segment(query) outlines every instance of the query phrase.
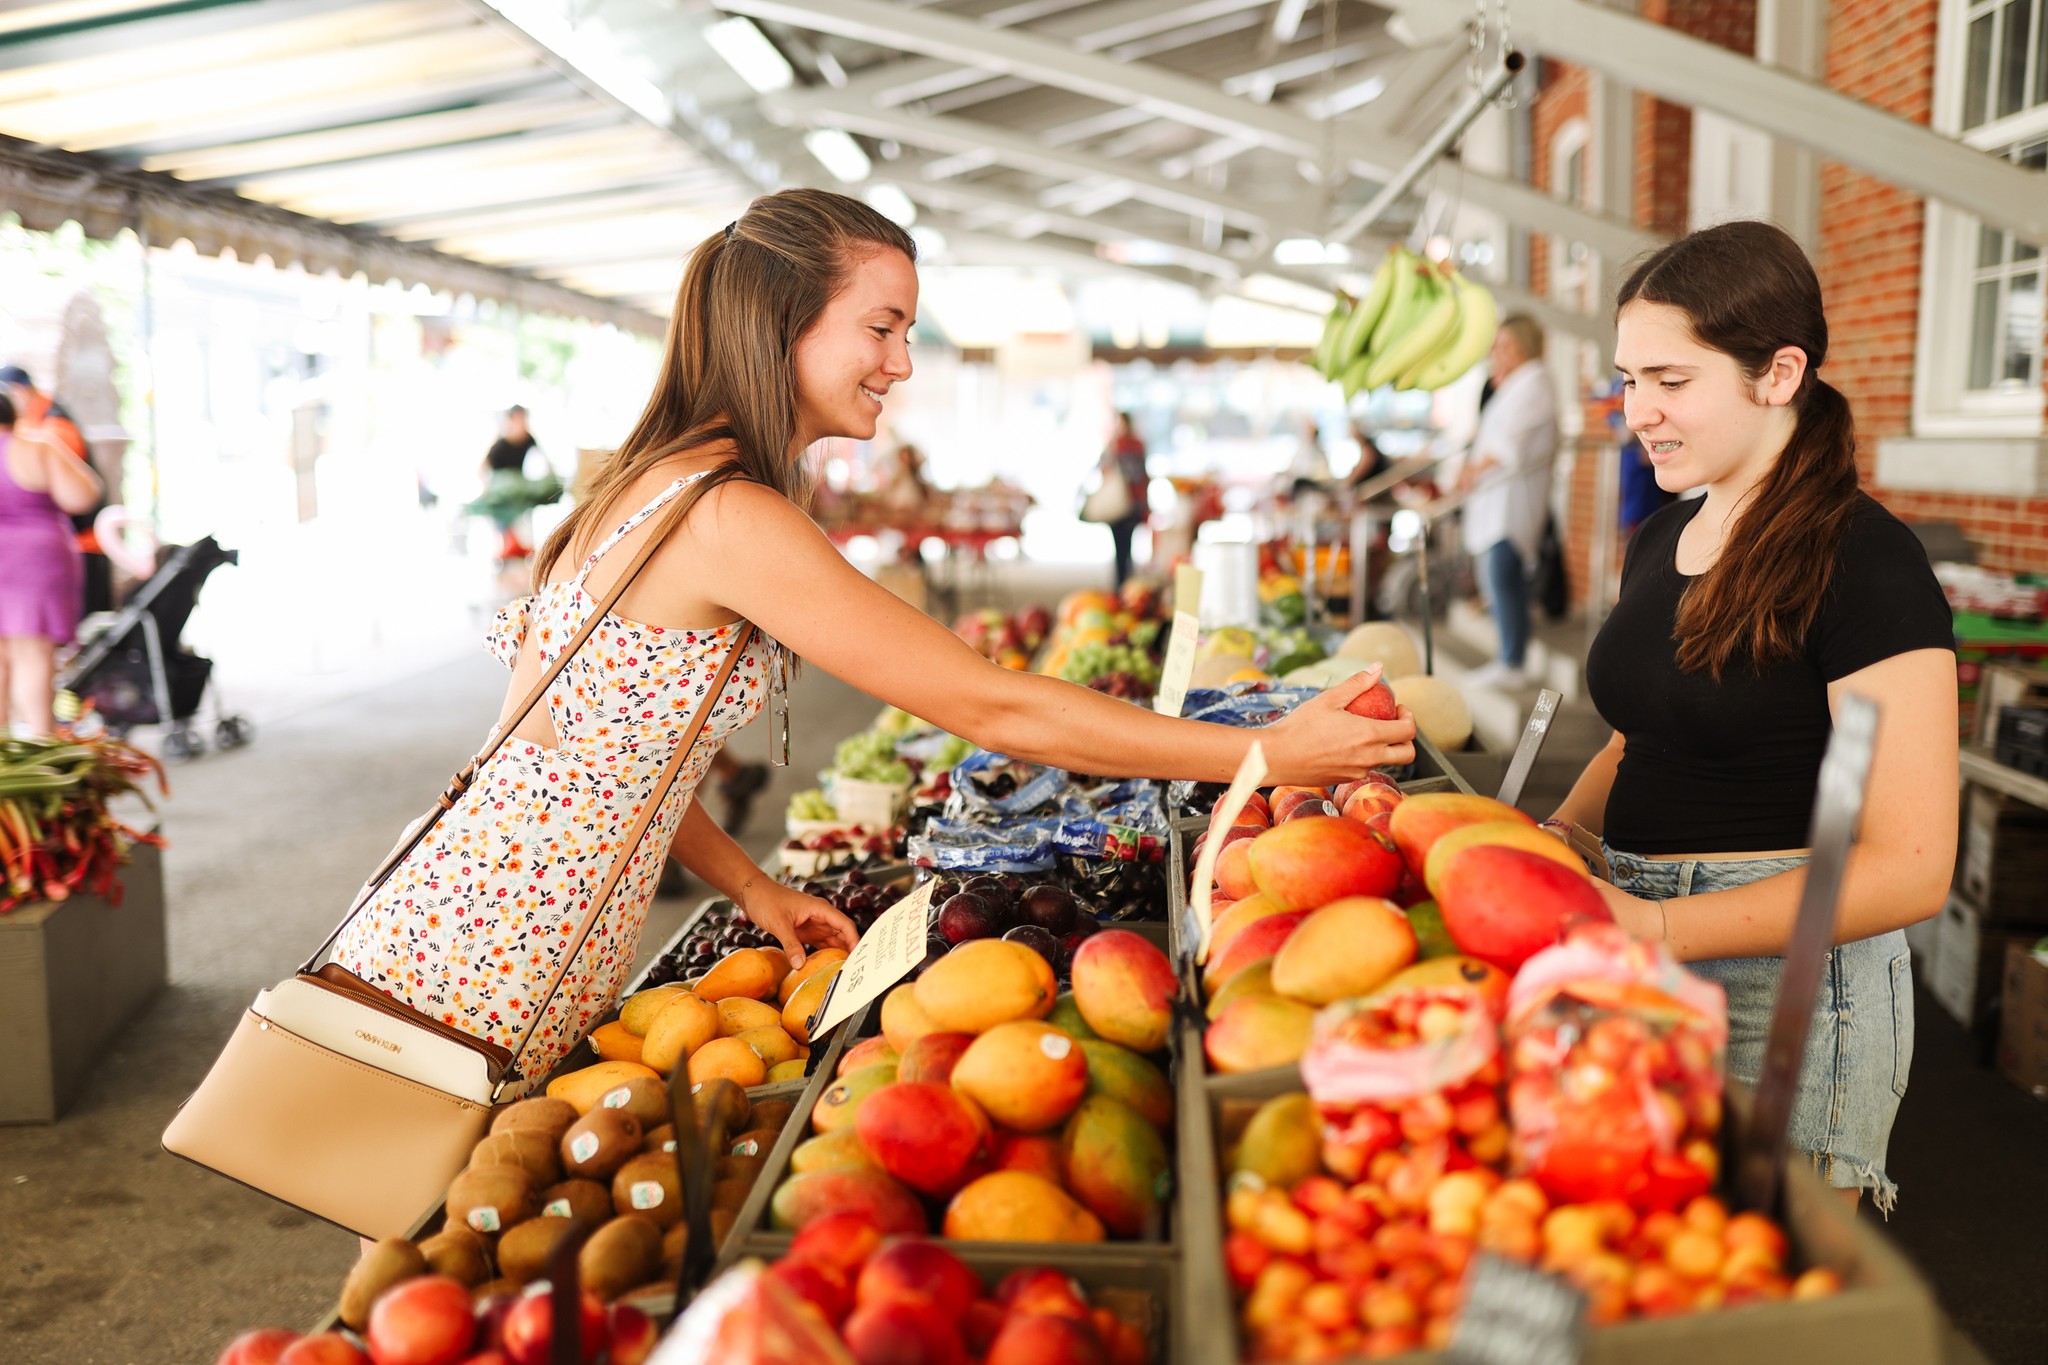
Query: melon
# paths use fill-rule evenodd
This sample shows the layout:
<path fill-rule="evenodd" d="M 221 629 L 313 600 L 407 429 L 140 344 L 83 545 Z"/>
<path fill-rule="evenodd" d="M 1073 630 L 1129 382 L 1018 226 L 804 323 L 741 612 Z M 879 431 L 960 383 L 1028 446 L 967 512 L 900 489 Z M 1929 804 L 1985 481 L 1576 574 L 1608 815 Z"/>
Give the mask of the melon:
<path fill-rule="evenodd" d="M 1388 678 L 1418 674 L 1423 670 L 1420 653 L 1412 638 L 1404 628 L 1392 622 L 1369 622 L 1353 629 L 1338 648 L 1337 654 L 1344 658 L 1381 663 Z"/>
<path fill-rule="evenodd" d="M 1462 693 L 1444 679 L 1429 675 L 1416 674 L 1392 678 L 1389 684 L 1399 704 L 1409 709 L 1422 733 L 1441 751 L 1450 752 L 1462 749 L 1470 738 L 1473 728 L 1471 710 Z"/>

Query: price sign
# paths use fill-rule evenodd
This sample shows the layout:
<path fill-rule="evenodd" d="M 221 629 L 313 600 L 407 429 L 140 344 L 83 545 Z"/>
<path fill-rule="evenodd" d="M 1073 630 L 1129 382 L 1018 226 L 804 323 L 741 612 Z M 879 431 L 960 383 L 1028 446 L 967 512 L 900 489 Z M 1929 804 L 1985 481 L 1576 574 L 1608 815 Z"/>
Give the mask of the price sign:
<path fill-rule="evenodd" d="M 1586 1334 L 1584 1297 L 1566 1281 L 1483 1252 L 1472 1261 L 1449 1352 L 1451 1365 L 1576 1365 L 1583 1358 Z"/>
<path fill-rule="evenodd" d="M 1194 669 L 1199 632 L 1199 613 L 1203 582 L 1202 570 L 1184 564 L 1176 570 L 1174 595 L 1175 609 L 1159 689 L 1155 695 L 1154 709 L 1161 714 L 1177 717 L 1181 714 Z"/>
<path fill-rule="evenodd" d="M 1261 745 L 1255 739 L 1250 746 L 1231 784 L 1212 816 L 1209 833 L 1195 867 L 1190 907 L 1194 915 L 1198 944 L 1196 962 L 1206 963 L 1211 946 L 1212 922 L 1212 887 L 1215 863 L 1221 848 L 1220 833 L 1232 826 L 1254 792 L 1264 783 L 1268 770 Z"/>
<path fill-rule="evenodd" d="M 818 1010 L 809 1022 L 808 1033 L 816 1039 L 896 984 L 923 961 L 927 952 L 927 918 L 938 877 L 925 882 L 876 919 L 840 968 Z"/>

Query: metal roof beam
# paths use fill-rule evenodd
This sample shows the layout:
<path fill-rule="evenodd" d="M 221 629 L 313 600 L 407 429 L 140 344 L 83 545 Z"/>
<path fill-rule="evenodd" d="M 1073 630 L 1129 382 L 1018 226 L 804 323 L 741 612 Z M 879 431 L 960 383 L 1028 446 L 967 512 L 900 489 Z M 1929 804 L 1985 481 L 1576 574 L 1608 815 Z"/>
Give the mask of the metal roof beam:
<path fill-rule="evenodd" d="M 0 71 L 32 68 L 173 43 L 359 7 L 363 0 L 267 0 L 260 4 L 226 0 L 212 7 L 113 19 L 93 29 L 16 42 L 0 38 Z"/>
<path fill-rule="evenodd" d="M 1516 35 L 1537 50 L 1605 73 L 1673 102 L 1714 111 L 1920 195 L 1941 200 L 2029 240 L 2048 244 L 2048 178 L 1809 80 L 1663 26 L 1580 0 L 1517 0 Z"/>
<path fill-rule="evenodd" d="M 1028 196 L 1013 194 L 977 184 L 965 184 L 955 181 L 929 181 L 907 178 L 899 184 L 911 198 L 921 204 L 944 211 L 968 215 L 994 211 L 1014 222 L 1032 219 L 1043 225 L 1043 229 L 1105 245 L 1141 241 L 1155 243 L 1174 257 L 1172 263 L 1225 281 L 1236 282 L 1243 273 L 1237 264 L 1221 256 L 1160 239 L 1160 235 L 1143 228 L 1098 217 L 1085 217 L 1048 210 Z"/>

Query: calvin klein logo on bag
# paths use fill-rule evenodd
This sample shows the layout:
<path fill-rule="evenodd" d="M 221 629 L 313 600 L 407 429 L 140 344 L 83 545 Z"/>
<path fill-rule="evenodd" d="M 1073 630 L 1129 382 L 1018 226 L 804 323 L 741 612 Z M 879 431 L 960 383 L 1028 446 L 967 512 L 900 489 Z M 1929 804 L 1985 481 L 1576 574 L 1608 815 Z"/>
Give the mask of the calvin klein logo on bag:
<path fill-rule="evenodd" d="M 355 1036 L 374 1045 L 381 1047 L 393 1053 L 398 1053 L 402 1051 L 402 1045 L 373 1035 L 365 1030 L 359 1029 L 355 1031 Z"/>

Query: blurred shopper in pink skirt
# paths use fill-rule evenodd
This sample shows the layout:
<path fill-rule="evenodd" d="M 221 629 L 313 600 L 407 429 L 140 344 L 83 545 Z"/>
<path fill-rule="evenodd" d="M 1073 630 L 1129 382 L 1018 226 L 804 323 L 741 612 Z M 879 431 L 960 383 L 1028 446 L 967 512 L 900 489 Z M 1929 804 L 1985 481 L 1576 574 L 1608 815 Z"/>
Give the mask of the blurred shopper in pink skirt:
<path fill-rule="evenodd" d="M 0 395 L 0 718 L 13 733 L 43 736 L 53 732 L 52 695 L 55 647 L 73 641 L 81 610 L 83 586 L 82 560 L 68 516 L 93 509 L 102 494 L 101 480 L 86 463 L 61 446 L 40 439 L 40 429 L 15 429 L 16 413 L 11 400 Z"/>

